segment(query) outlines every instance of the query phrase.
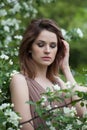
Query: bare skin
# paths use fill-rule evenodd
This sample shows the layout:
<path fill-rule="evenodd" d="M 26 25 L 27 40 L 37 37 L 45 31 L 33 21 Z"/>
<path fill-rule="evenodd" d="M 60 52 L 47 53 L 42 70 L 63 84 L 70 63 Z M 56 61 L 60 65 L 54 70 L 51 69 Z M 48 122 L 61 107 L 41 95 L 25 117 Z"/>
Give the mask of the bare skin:
<path fill-rule="evenodd" d="M 56 34 L 46 31 L 42 31 L 44 32 L 40 34 L 36 40 L 34 44 L 33 42 L 32 50 L 32 54 L 33 60 L 35 60 L 37 68 L 37 72 L 38 72 L 35 79 L 38 83 L 43 84 L 43 88 L 46 88 L 48 86 L 52 86 L 52 84 L 46 77 L 46 73 L 48 65 L 50 65 L 54 60 L 57 50 L 57 39 Z M 29 93 L 27 84 L 25 78 L 22 74 L 18 74 L 14 75 L 11 81 L 10 87 L 11 89 L 11 96 L 12 102 L 13 102 L 15 107 L 14 108 L 15 111 L 20 113 L 20 114 L 22 118 L 21 122 L 27 121 L 28 120 L 32 118 L 31 116 L 30 109 L 29 105 L 25 104 L 26 101 L 29 101 Z M 34 130 L 32 126 L 29 123 L 22 126 L 24 127 L 20 130 Z M 51 58 L 42 58 L 45 57 L 48 56 Z M 54 48 L 51 46 L 55 46 Z M 37 54 L 39 53 L 40 55 Z"/>
<path fill-rule="evenodd" d="M 48 65 L 49 65 L 54 61 L 57 50 L 58 49 L 56 45 L 54 48 L 51 48 L 51 44 L 53 46 L 57 44 L 57 39 L 55 34 L 51 32 L 44 30 L 46 31 L 42 31 L 42 32 L 38 37 L 32 47 L 32 54 L 33 60 L 35 60 L 37 68 L 37 74 L 35 78 L 36 81 L 45 89 L 49 86 L 52 90 L 52 82 L 47 79 L 46 74 Z M 24 102 L 29 101 L 29 92 L 27 84 L 25 78 L 22 74 L 17 74 L 15 75 L 14 75 L 11 81 L 10 87 L 11 91 L 11 97 L 12 101 L 14 104 L 14 110 L 20 113 L 20 114 L 22 118 L 21 122 L 27 121 L 28 120 L 32 118 L 31 116 L 30 109 L 29 105 L 28 105 Z M 69 44 L 65 41 L 63 40 L 64 45 L 65 43 L 66 49 L 66 54 L 64 58 L 61 62 L 61 69 L 63 72 L 66 79 L 66 81 L 70 81 L 72 84 L 76 82 L 70 70 L 69 63 Z M 78 103 L 76 106 L 77 111 L 79 115 L 82 115 L 86 110 L 86 108 L 81 108 L 80 104 Z M 24 127 L 20 130 L 34 130 L 32 126 L 28 123 L 22 126 Z M 75 90 L 86 91 L 87 91 L 87 88 L 85 87 L 81 87 L 77 85 L 75 89 Z M 62 79 L 59 78 L 61 77 L 57 77 L 63 89 L 64 87 L 65 89 L 65 84 Z M 38 46 L 38 41 L 44 41 L 40 43 L 43 45 L 43 47 Z M 41 58 L 44 57 L 46 56 L 51 57 L 47 59 L 45 58 Z M 40 55 L 39 56 L 35 54 L 37 54 L 37 51 Z M 77 97 L 73 97 L 73 99 L 77 99 Z"/>

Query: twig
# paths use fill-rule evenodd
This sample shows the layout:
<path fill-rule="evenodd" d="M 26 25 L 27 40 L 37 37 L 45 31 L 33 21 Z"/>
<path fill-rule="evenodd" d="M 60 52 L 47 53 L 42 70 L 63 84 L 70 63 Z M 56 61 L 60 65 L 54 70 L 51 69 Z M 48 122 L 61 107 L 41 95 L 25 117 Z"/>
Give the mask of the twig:
<path fill-rule="evenodd" d="M 38 114 L 37 116 L 36 116 L 31 119 L 24 122 L 22 122 L 18 125 L 22 125 L 28 123 L 32 124 L 30 122 L 36 119 L 37 118 L 39 118 Z M 66 104 L 66 107 L 67 106 L 73 103 L 74 102 L 78 102 L 82 100 L 84 98 L 79 98 L 81 99 L 74 100 Z M 51 109 L 46 112 L 50 113 L 49 112 L 58 108 L 63 108 L 65 105 L 61 105 L 61 106 L 51 108 Z M 43 115 L 45 114 L 47 113 L 43 113 Z"/>

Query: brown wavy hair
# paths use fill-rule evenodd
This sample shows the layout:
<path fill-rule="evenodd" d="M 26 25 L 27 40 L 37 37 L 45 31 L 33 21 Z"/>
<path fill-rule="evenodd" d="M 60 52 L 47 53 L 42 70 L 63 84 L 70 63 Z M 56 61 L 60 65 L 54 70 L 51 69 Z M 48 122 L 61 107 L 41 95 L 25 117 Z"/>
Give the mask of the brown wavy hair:
<path fill-rule="evenodd" d="M 63 59 L 65 55 L 65 47 L 62 41 L 63 39 L 64 41 L 64 39 L 61 32 L 59 27 L 58 26 L 53 20 L 49 19 L 35 19 L 37 20 L 32 20 L 28 27 L 27 28 L 23 36 L 23 39 L 20 46 L 19 53 L 20 67 L 23 72 L 26 76 L 26 73 L 29 77 L 34 79 L 36 75 L 36 73 L 37 73 L 35 68 L 35 64 L 32 58 L 31 53 L 28 52 L 31 51 L 32 45 L 41 32 L 41 31 L 45 30 L 44 29 L 54 33 L 56 34 L 58 43 L 57 45 L 58 47 L 57 53 L 54 61 L 49 67 L 48 65 L 47 73 L 47 77 L 50 81 L 54 82 L 55 80 L 54 76 L 58 75 L 58 72 L 61 59 Z"/>

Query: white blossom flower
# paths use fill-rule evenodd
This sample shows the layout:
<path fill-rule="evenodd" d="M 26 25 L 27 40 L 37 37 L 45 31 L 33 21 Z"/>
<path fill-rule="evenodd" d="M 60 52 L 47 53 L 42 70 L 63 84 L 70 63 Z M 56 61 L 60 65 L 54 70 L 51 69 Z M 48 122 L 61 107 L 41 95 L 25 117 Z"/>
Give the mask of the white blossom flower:
<path fill-rule="evenodd" d="M 4 115 L 8 117 L 7 120 L 7 121 L 11 123 L 15 126 L 17 127 L 19 123 L 19 120 L 22 118 L 18 116 L 15 112 L 10 109 L 6 109 L 6 112 L 5 110 Z"/>
<path fill-rule="evenodd" d="M 24 16 L 24 18 L 30 17 L 30 14 L 28 13 L 27 12 Z"/>
<path fill-rule="evenodd" d="M 71 81 L 67 81 L 65 84 L 67 88 L 71 88 L 72 86 L 70 82 Z"/>
<path fill-rule="evenodd" d="M 2 92 L 1 88 L 0 90 L 0 94 Z"/>
<path fill-rule="evenodd" d="M 46 121 L 46 125 L 49 126 L 53 125 L 52 124 L 51 121 Z"/>
<path fill-rule="evenodd" d="M 57 84 L 53 86 L 54 90 L 58 90 L 56 91 L 60 90 L 60 86 Z"/>
<path fill-rule="evenodd" d="M 83 34 L 80 28 L 77 28 L 77 34 L 80 35 L 78 36 L 82 38 L 83 36 Z"/>
<path fill-rule="evenodd" d="M 12 102 L 11 107 L 14 107 L 14 104 Z"/>
<path fill-rule="evenodd" d="M 78 119 L 76 120 L 78 125 L 81 125 L 83 123 Z"/>
<path fill-rule="evenodd" d="M 50 129 L 51 130 L 56 130 L 55 127 L 51 126 Z"/>
<path fill-rule="evenodd" d="M 15 74 L 19 73 L 17 70 L 13 70 L 11 74 L 10 75 L 11 79 Z"/>
<path fill-rule="evenodd" d="M 4 103 L 0 106 L 0 110 L 2 110 L 8 107 L 10 107 L 10 103 Z"/>
<path fill-rule="evenodd" d="M 5 4 L 4 3 L 0 3 L 0 6 L 1 8 L 5 6 Z"/>
<path fill-rule="evenodd" d="M 68 80 L 65 84 L 67 88 L 71 88 L 76 86 L 76 83 L 71 84 L 70 80 L 69 82 Z"/>
<path fill-rule="evenodd" d="M 85 111 L 83 115 L 84 118 L 87 118 L 87 111 Z"/>
<path fill-rule="evenodd" d="M 66 30 L 65 29 L 61 29 L 62 34 L 65 38 L 66 34 Z"/>
<path fill-rule="evenodd" d="M 51 121 L 46 121 L 46 125 L 50 127 L 48 128 L 51 130 L 56 130 L 54 126 L 52 125 Z"/>
<path fill-rule="evenodd" d="M 74 117 L 75 115 L 76 114 L 77 114 L 76 108 L 74 107 L 68 108 L 70 107 L 64 107 L 63 110 L 65 115 L 68 116 Z"/>
<path fill-rule="evenodd" d="M 71 41 L 71 36 L 69 35 L 65 35 L 64 38 L 69 41 Z"/>
<path fill-rule="evenodd" d="M 2 16 L 6 16 L 7 14 L 6 10 L 5 9 L 1 9 L 3 10 L 0 10 L 0 18 Z"/>
<path fill-rule="evenodd" d="M 21 35 L 17 35 L 13 37 L 16 39 L 22 40 L 22 36 Z"/>
<path fill-rule="evenodd" d="M 3 59 L 8 60 L 10 58 L 5 54 L 1 54 L 0 58 Z"/>
<path fill-rule="evenodd" d="M 11 58 L 9 61 L 10 66 L 11 65 L 13 65 L 13 62 Z"/>
<path fill-rule="evenodd" d="M 9 26 L 5 25 L 4 28 L 5 31 L 9 32 L 10 31 Z"/>
<path fill-rule="evenodd" d="M 9 3 L 17 4 L 17 0 L 7 0 L 8 4 Z"/>
<path fill-rule="evenodd" d="M 4 127 L 6 125 L 6 121 L 5 121 L 1 124 L 3 124 Z"/>
<path fill-rule="evenodd" d="M 15 51 L 14 55 L 15 53 L 15 56 L 18 56 L 18 51 Z"/>
<path fill-rule="evenodd" d="M 29 8 L 26 2 L 24 2 L 22 3 L 26 10 L 30 9 Z"/>
<path fill-rule="evenodd" d="M 40 105 L 45 106 L 45 103 L 43 102 L 40 103 L 42 104 Z"/>
<path fill-rule="evenodd" d="M 45 102 L 47 101 L 47 97 L 43 95 L 41 98 L 42 98 L 44 103 Z"/>
<path fill-rule="evenodd" d="M 8 3 L 11 3 L 13 1 L 11 0 L 7 0 Z"/>
<path fill-rule="evenodd" d="M 82 128 L 82 130 L 87 130 L 87 125 L 83 125 Z"/>
<path fill-rule="evenodd" d="M 50 110 L 52 108 L 51 105 L 49 105 L 45 107 L 47 108 L 45 109 Z"/>
<path fill-rule="evenodd" d="M 72 130 L 72 125 L 71 124 L 67 124 L 66 128 L 64 129 L 67 130 Z"/>
<path fill-rule="evenodd" d="M 11 127 L 6 130 L 16 130 Z"/>
<path fill-rule="evenodd" d="M 5 84 L 6 84 L 6 81 L 2 82 Z"/>
<path fill-rule="evenodd" d="M 11 11 L 14 15 L 16 12 L 19 12 L 21 8 L 20 4 L 17 2 L 11 10 L 10 8 L 10 13 Z"/>
<path fill-rule="evenodd" d="M 64 38 L 69 41 L 71 40 L 71 36 L 69 35 L 67 35 L 67 31 L 66 30 L 62 28 L 61 31 Z"/>
<path fill-rule="evenodd" d="M 12 110 L 12 108 L 14 104 L 7 103 L 3 103 L 0 107 L 0 111 L 2 111 L 5 118 L 2 123 L 3 126 L 6 127 L 6 124 L 10 123 L 13 125 L 11 126 L 15 126 L 17 129 L 17 130 L 21 130 L 19 128 L 19 120 L 23 119 L 17 114 L 17 113 Z M 16 129 L 13 129 L 13 127 L 8 127 L 7 130 L 14 130 Z"/>
<path fill-rule="evenodd" d="M 16 18 L 13 19 L 9 18 L 6 20 L 1 20 L 1 25 L 6 26 L 6 25 L 9 26 L 15 26 L 15 30 L 18 30 L 19 28 L 19 24 L 21 21 L 16 19 Z"/>
<path fill-rule="evenodd" d="M 8 44 L 12 41 L 12 37 L 8 35 L 5 39 L 4 41 L 5 45 L 5 47 L 8 47 Z"/>
<path fill-rule="evenodd" d="M 6 75 L 8 78 L 10 74 L 7 72 Z"/>
<path fill-rule="evenodd" d="M 41 105 L 44 106 L 45 106 L 45 103 L 47 100 L 46 96 L 42 95 L 44 96 L 41 97 L 42 99 Z"/>

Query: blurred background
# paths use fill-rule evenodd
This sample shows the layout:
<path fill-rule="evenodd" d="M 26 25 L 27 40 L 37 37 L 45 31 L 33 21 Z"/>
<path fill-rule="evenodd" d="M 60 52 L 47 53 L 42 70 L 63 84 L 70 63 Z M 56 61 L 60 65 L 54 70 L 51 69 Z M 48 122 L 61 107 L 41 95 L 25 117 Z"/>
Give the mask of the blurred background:
<path fill-rule="evenodd" d="M 87 84 L 87 0 L 82 1 L 82 0 L 33 0 L 8 0 L 4 0 L 2 1 L 0 0 L 0 79 L 0 88 L 3 89 L 7 89 L 9 85 L 10 78 L 9 77 L 14 73 L 19 70 L 18 56 L 18 52 L 19 46 L 21 42 L 22 36 L 24 32 L 25 29 L 31 20 L 35 18 L 49 18 L 55 20 L 61 29 L 62 32 L 66 40 L 69 42 L 70 46 L 70 66 L 72 70 L 72 72 L 78 82 Z"/>

